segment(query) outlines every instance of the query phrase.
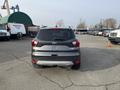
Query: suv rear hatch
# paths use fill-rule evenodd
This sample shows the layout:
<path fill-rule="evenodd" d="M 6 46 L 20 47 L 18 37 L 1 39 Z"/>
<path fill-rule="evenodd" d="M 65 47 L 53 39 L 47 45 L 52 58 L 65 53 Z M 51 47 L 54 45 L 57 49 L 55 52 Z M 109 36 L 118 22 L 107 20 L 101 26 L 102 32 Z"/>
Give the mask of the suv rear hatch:
<path fill-rule="evenodd" d="M 61 61 L 65 62 L 67 61 L 71 66 L 75 60 L 79 60 L 80 56 L 79 43 L 76 39 L 74 33 L 71 29 L 43 29 L 39 31 L 36 37 L 32 42 L 33 46 L 31 47 L 33 48 L 32 55 L 32 59 L 37 61 L 40 62 L 44 61 L 48 63 L 48 61 L 58 61 L 62 62 Z M 54 64 L 56 65 L 55 62 Z M 38 64 L 40 64 L 39 62 Z"/>
<path fill-rule="evenodd" d="M 40 30 L 36 38 L 36 39 L 38 42 L 38 43 L 34 49 L 39 52 L 49 52 L 50 55 L 57 56 L 68 56 L 72 55 L 70 56 L 74 55 L 71 53 L 74 52 L 72 53 L 78 52 L 79 48 L 78 50 L 79 46 L 79 43 L 75 38 L 74 32 L 70 29 L 44 29 Z M 67 53 L 69 52 L 72 54 Z"/>

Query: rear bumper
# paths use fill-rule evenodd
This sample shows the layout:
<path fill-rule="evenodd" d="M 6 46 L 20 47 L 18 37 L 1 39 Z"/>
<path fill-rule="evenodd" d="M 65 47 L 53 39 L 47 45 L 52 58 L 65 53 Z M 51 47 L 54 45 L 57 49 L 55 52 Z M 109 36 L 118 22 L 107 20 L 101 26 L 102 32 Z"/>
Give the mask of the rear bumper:
<path fill-rule="evenodd" d="M 32 54 L 31 57 L 32 55 L 32 60 L 35 60 L 35 63 L 39 65 L 43 65 L 50 66 L 54 65 L 61 66 L 70 66 L 74 64 L 75 64 L 76 60 L 79 64 L 80 62 L 80 49 L 76 50 L 66 51 L 42 51 L 36 50 L 38 51 L 34 50 L 33 49 Z"/>
<path fill-rule="evenodd" d="M 45 56 L 56 56 L 54 55 L 59 56 L 79 56 L 81 54 L 78 52 L 33 52 L 32 55 L 35 56 L 40 57 L 38 56 L 42 57 L 41 56 L 47 57 Z"/>
<path fill-rule="evenodd" d="M 73 64 L 73 62 L 71 61 L 37 61 L 37 63 L 35 64 L 41 65 L 54 66 L 52 65 L 63 66 L 72 66 Z"/>
<path fill-rule="evenodd" d="M 61 66 L 73 66 L 71 65 L 75 64 L 76 61 L 80 63 L 80 55 L 78 56 L 41 56 L 43 57 L 39 56 L 40 57 L 36 56 L 32 56 L 32 60 L 35 60 L 35 63 L 39 65 L 43 65 L 50 66 L 54 65 Z"/>

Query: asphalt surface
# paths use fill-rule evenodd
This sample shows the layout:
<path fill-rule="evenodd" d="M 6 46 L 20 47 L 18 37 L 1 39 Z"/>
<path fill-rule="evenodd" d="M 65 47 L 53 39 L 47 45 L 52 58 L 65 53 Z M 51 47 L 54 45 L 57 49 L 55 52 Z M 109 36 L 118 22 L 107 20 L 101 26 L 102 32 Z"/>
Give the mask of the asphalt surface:
<path fill-rule="evenodd" d="M 80 69 L 76 71 L 72 70 L 69 68 L 62 68 L 56 67 L 48 68 L 40 69 L 42 68 L 34 69 L 32 66 L 30 60 L 30 52 L 31 48 L 30 44 L 31 39 L 16 40 L 12 40 L 8 42 L 6 41 L 0 41 L 0 90 L 120 90 L 120 45 L 111 45 L 107 39 L 107 38 L 97 36 L 83 35 L 77 35 L 77 38 L 80 40 L 81 44 L 81 69 Z"/>
<path fill-rule="evenodd" d="M 23 38 L 23 40 L 15 40 L 13 39 L 9 41 L 1 40 L 0 43 L 0 63 L 4 63 L 5 62 L 10 61 L 21 58 L 25 57 L 30 56 L 31 51 L 30 53 L 31 49 L 31 40 L 33 39 L 27 38 Z"/>

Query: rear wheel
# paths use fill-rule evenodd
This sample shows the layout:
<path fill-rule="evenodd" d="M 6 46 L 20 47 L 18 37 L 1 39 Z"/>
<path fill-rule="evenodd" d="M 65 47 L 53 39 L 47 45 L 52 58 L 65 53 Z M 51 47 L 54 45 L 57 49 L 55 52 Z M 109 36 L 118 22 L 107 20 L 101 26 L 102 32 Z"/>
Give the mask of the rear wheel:
<path fill-rule="evenodd" d="M 36 68 L 40 68 L 40 65 L 36 64 L 33 64 L 32 62 L 33 67 Z"/>
<path fill-rule="evenodd" d="M 5 40 L 9 41 L 10 39 L 10 37 L 7 37 Z"/>
<path fill-rule="evenodd" d="M 17 34 L 17 39 L 20 39 L 21 40 L 23 35 L 22 34 L 21 32 Z"/>

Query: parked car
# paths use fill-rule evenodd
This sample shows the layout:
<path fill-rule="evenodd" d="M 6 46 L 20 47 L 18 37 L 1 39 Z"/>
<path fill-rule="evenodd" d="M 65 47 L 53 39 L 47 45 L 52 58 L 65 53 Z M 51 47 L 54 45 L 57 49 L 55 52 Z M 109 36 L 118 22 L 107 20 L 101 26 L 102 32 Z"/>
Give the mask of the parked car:
<path fill-rule="evenodd" d="M 34 38 L 37 34 L 40 29 L 40 26 L 29 26 L 27 30 L 27 35 L 30 37 Z"/>
<path fill-rule="evenodd" d="M 79 34 L 79 32 L 77 31 L 75 31 L 75 34 Z"/>
<path fill-rule="evenodd" d="M 113 31 L 111 30 L 107 29 L 109 30 L 105 30 L 104 29 L 103 34 L 104 37 L 108 37 L 110 33 L 110 31 Z"/>
<path fill-rule="evenodd" d="M 102 30 L 101 32 L 100 30 L 98 33 L 98 36 L 102 36 L 103 34 Z"/>
<path fill-rule="evenodd" d="M 64 28 L 43 28 L 45 29 L 41 29 L 38 33 L 36 37 L 32 40 L 32 63 L 34 67 L 45 66 L 71 66 L 72 69 L 79 69 L 80 67 L 80 62 L 81 64 L 80 57 L 80 44 L 78 40 L 76 38 L 72 29 Z"/>
<path fill-rule="evenodd" d="M 88 30 L 86 29 L 83 29 L 79 30 L 80 34 L 88 34 Z"/>
<path fill-rule="evenodd" d="M 9 31 L 7 31 L 4 25 L 0 25 L 0 39 L 3 40 L 10 40 L 10 35 Z"/>
<path fill-rule="evenodd" d="M 108 39 L 109 39 L 111 43 L 116 44 L 120 43 L 120 29 L 116 30 L 114 30 L 110 32 Z"/>
<path fill-rule="evenodd" d="M 1 24 L 0 27 L 0 37 L 4 39 L 8 39 L 8 40 L 12 37 L 19 39 L 21 39 L 25 34 L 26 36 L 26 31 L 24 25 L 23 24 L 15 23 L 10 23 L 6 24 Z"/>
<path fill-rule="evenodd" d="M 94 30 L 88 30 L 88 34 L 90 35 L 94 35 Z"/>
<path fill-rule="evenodd" d="M 97 36 L 99 32 L 100 31 L 94 31 L 93 34 L 95 36 Z"/>

